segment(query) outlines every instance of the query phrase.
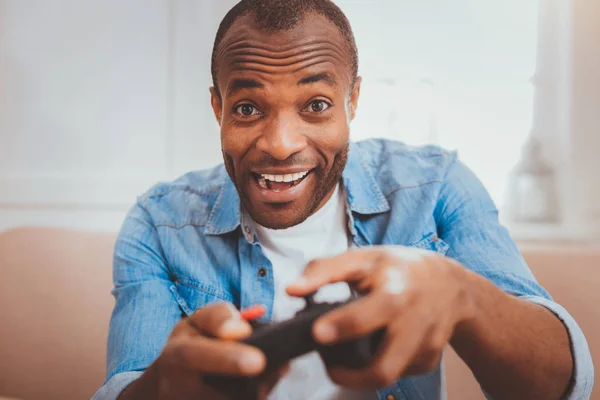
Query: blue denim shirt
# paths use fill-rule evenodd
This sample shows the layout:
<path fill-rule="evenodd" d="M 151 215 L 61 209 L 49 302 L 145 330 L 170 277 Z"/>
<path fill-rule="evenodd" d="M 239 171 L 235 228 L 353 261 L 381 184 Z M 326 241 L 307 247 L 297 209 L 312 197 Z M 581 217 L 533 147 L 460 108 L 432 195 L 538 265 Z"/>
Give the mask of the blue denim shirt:
<path fill-rule="evenodd" d="M 241 308 L 261 303 L 267 306 L 266 320 L 271 319 L 274 297 L 274 283 L 271 263 L 264 255 L 251 223 L 240 209 L 240 201 L 235 188 L 221 164 L 213 169 L 190 173 L 171 183 L 158 184 L 140 197 L 127 216 L 117 240 L 114 255 L 114 295 L 116 303 L 111 319 L 108 339 L 107 374 L 104 386 L 95 394 L 94 399 L 113 400 L 159 356 L 174 326 L 182 317 L 212 302 L 228 301 Z M 351 144 L 349 159 L 343 174 L 343 181 L 348 198 L 349 229 L 356 246 L 396 244 L 432 250 L 457 260 L 467 268 L 490 280 L 507 293 L 547 307 L 563 321 L 570 335 L 575 363 L 574 384 L 568 399 L 588 399 L 593 385 L 593 365 L 585 337 L 575 321 L 537 282 L 505 229 L 499 224 L 497 210 L 485 189 L 473 173 L 458 160 L 456 154 L 433 146 L 413 148 L 397 142 L 382 140 L 371 140 Z M 397 380 L 392 386 L 377 390 L 380 399 L 434 400 L 445 398 L 443 364 L 426 375 Z"/>

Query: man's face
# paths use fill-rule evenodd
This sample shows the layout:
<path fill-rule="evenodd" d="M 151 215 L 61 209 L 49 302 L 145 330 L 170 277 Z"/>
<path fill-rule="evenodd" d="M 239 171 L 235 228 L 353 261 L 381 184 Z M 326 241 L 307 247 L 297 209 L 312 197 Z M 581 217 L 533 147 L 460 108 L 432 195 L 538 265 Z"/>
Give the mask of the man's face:
<path fill-rule="evenodd" d="M 218 64 L 217 89 L 211 88 L 213 109 L 221 127 L 222 149 L 227 170 L 235 184 L 243 204 L 256 222 L 271 229 L 283 229 L 301 223 L 324 204 L 330 197 L 341 176 L 347 160 L 349 141 L 349 123 L 354 118 L 360 86 L 360 79 L 353 85 L 348 46 L 336 27 L 322 16 L 311 15 L 291 30 L 273 33 L 262 32 L 251 16 L 241 17 L 223 38 L 217 60 Z"/>

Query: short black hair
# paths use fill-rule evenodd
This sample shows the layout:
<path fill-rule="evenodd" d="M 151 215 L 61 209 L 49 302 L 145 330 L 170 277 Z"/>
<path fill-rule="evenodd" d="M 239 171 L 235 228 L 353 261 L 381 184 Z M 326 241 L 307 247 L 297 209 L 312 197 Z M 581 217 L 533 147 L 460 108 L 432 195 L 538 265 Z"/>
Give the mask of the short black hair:
<path fill-rule="evenodd" d="M 229 11 L 221 22 L 217 32 L 212 52 L 211 69 L 212 78 L 214 87 L 217 88 L 217 76 L 218 72 L 217 59 L 217 52 L 222 41 L 228 31 L 238 19 L 251 13 L 261 28 L 267 32 L 276 32 L 288 30 L 296 27 L 307 13 L 315 13 L 323 16 L 337 27 L 348 45 L 352 78 L 352 85 L 356 80 L 358 73 L 358 52 L 354 35 L 349 22 L 347 18 L 340 8 L 330 0 L 242 0 Z"/>

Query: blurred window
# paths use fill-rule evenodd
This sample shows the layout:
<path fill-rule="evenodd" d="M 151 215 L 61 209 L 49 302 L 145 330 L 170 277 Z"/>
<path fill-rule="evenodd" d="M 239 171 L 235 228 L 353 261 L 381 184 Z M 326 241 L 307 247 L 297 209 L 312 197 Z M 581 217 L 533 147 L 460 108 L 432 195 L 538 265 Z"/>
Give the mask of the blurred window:
<path fill-rule="evenodd" d="M 504 205 L 509 172 L 518 163 L 521 149 L 532 127 L 534 88 L 530 81 L 536 70 L 538 19 L 538 1 L 494 0 L 380 0 L 376 1 L 338 0 L 338 4 L 350 19 L 359 47 L 360 71 L 363 81 L 358 113 L 352 127 L 352 135 L 355 140 L 373 137 L 393 138 L 411 144 L 431 143 L 458 150 L 460 156 L 480 177 L 499 206 Z"/>

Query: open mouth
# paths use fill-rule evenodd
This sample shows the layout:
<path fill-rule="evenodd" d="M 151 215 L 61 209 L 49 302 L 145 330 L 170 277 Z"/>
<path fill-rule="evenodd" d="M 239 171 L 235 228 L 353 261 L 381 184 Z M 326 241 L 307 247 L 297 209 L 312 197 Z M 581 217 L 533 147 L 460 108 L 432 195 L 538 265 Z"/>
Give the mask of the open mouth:
<path fill-rule="evenodd" d="M 307 171 L 282 175 L 261 174 L 252 173 L 260 188 L 270 190 L 274 192 L 282 192 L 300 184 L 313 170 L 309 170 Z"/>

